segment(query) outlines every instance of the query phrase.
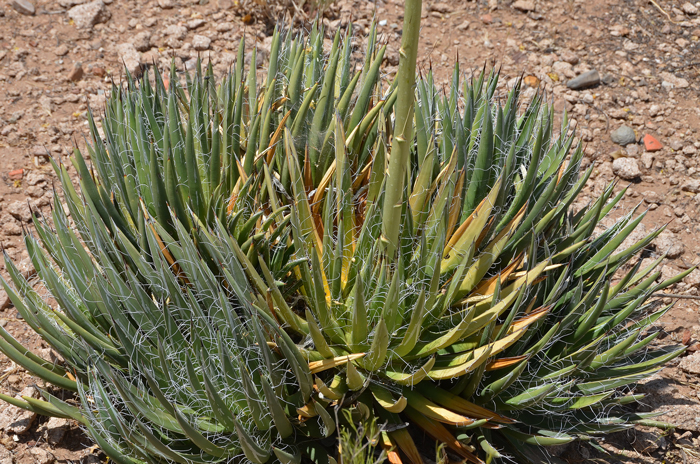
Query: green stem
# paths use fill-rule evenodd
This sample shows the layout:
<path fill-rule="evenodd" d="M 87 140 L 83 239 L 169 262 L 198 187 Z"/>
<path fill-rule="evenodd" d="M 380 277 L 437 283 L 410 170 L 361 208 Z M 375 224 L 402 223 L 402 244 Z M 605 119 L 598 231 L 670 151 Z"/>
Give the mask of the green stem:
<path fill-rule="evenodd" d="M 422 0 L 405 0 L 403 33 L 400 54 L 400 61 L 397 75 L 398 83 L 397 97 L 395 111 L 395 123 L 386 186 L 386 191 L 383 212 L 383 234 L 387 244 L 387 255 L 392 258 L 398 245 L 399 232 L 403 197 L 404 183 L 410 155 L 410 148 L 413 130 L 413 120 L 416 66 L 422 5 Z"/>

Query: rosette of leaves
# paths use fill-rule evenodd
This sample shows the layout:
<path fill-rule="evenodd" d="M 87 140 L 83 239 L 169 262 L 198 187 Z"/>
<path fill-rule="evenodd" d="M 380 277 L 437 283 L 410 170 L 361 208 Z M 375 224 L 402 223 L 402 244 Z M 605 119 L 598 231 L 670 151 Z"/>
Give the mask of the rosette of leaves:
<path fill-rule="evenodd" d="M 32 354 L 1 328 L 0 350 L 47 383 L 78 393 L 71 403 L 44 391 L 44 400 L 1 398 L 20 407 L 79 421 L 108 456 L 117 462 L 226 462 L 243 458 L 256 463 L 334 462 L 340 429 L 357 430 L 356 423 L 380 423 L 380 444 L 391 461 L 421 462 L 427 444 L 414 440 L 420 430 L 471 463 L 500 456 L 502 449 L 535 459 L 540 445 L 559 444 L 629 427 L 649 417 L 628 412 L 624 406 L 640 399 L 623 388 L 655 371 L 681 352 L 676 348 L 648 349 L 656 335 L 645 332 L 664 312 L 646 300 L 684 275 L 657 285 L 659 259 L 645 269 L 631 261 L 660 231 L 618 250 L 643 218 L 631 212 L 601 234 L 593 233 L 624 195 L 610 188 L 580 212 L 571 209 L 592 169 L 580 174 L 581 148 L 573 150 L 565 117 L 556 137 L 552 110 L 539 94 L 521 110 L 519 84 L 499 101 L 496 73 L 464 81 L 457 67 L 447 93 L 440 94 L 429 72 L 408 97 L 415 98 L 414 130 L 396 126 L 400 84 L 383 84 L 379 72 L 384 52 L 373 29 L 359 71 L 348 39 L 337 33 L 328 55 L 323 50 L 323 32 L 314 28 L 307 40 L 275 33 L 267 77 L 259 83 L 254 67 L 245 72 L 243 42 L 233 71 L 217 87 L 212 70 L 197 69 L 182 87 L 173 68 L 167 87 L 161 75 L 113 88 L 103 119 L 104 141 L 90 117 L 92 170 L 77 149 L 72 161 L 80 177 L 79 191 L 74 188 L 65 165 L 54 163 L 64 193 L 55 199 L 51 223 L 35 218 L 38 239 L 28 234 L 25 241 L 38 275 L 57 304 L 52 306 L 6 261 L 14 286 L 4 282 L 9 297 L 30 326 L 66 360 L 61 367 Z M 398 140 L 407 150 L 392 148 Z"/>

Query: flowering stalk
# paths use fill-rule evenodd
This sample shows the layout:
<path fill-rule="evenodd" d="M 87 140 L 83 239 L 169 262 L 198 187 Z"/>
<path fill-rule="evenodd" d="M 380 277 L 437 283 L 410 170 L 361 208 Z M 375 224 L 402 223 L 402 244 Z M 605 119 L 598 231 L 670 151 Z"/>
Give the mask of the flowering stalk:
<path fill-rule="evenodd" d="M 422 0 L 405 0 L 404 21 L 398 73 L 398 93 L 395 110 L 395 131 L 392 142 L 391 154 L 388 171 L 387 186 L 383 211 L 383 234 L 387 244 L 387 256 L 393 256 L 398 242 L 405 174 L 409 162 L 411 141 L 413 130 L 414 93 L 416 66 L 422 4 Z"/>

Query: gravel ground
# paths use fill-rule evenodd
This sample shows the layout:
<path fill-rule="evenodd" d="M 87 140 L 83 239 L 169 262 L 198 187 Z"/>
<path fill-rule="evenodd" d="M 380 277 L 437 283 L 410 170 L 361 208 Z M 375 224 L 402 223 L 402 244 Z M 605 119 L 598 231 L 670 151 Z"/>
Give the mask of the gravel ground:
<path fill-rule="evenodd" d="M 698 163 L 700 148 L 700 4 L 681 0 L 549 0 L 425 1 L 419 63 L 423 71 L 433 68 L 438 84 L 447 86 L 456 60 L 467 75 L 493 65 L 501 67 L 503 90 L 525 76 L 525 98 L 531 98 L 540 87 L 546 91 L 559 117 L 567 110 L 586 153 L 585 166 L 595 162 L 594 174 L 584 191 L 579 206 L 598 196 L 609 181 L 618 180 L 616 189 L 629 188 L 613 219 L 637 207 L 648 212 L 638 236 L 668 223 L 667 229 L 644 254 L 644 260 L 669 253 L 661 273 L 666 277 L 700 263 L 700 167 Z M 47 155 L 67 156 L 75 143 L 82 148 L 87 131 L 86 113 L 88 106 L 99 111 L 111 87 L 123 77 L 123 65 L 137 75 L 148 65 L 168 69 L 173 59 L 179 70 L 191 69 L 198 55 L 211 62 L 217 75 L 222 75 L 234 60 L 238 42 L 243 34 L 258 46 L 259 66 L 264 68 L 274 25 L 271 18 L 282 18 L 288 26 L 303 27 L 317 14 L 312 5 L 297 9 L 294 3 L 226 0 L 57 0 L 7 0 L 0 4 L 0 224 L 0 243 L 27 276 L 34 272 L 21 243 L 22 224 L 30 219 L 29 206 L 48 214 L 54 176 L 47 164 Z M 662 298 L 666 302 L 677 300 L 676 306 L 658 323 L 661 343 L 683 343 L 689 347 L 686 355 L 636 389 L 647 394 L 642 410 L 658 408 L 666 413 L 660 418 L 679 425 L 675 431 L 640 428 L 608 437 L 597 449 L 585 443 L 554 449 L 558 462 L 700 463 L 700 322 L 699 315 L 700 271 L 695 271 Z M 104 458 L 73 422 L 24 414 L 0 404 L 0 463 L 96 462 Z M 329 36 L 352 19 L 360 50 L 372 18 L 378 21 L 381 40 L 389 45 L 384 68 L 388 80 L 397 70 L 403 1 L 340 0 L 327 7 L 322 16 Z M 49 360 L 54 354 L 20 319 L 0 290 L 0 324 L 26 346 Z M 0 390 L 7 394 L 37 394 L 32 386 L 39 383 L 0 355 Z"/>

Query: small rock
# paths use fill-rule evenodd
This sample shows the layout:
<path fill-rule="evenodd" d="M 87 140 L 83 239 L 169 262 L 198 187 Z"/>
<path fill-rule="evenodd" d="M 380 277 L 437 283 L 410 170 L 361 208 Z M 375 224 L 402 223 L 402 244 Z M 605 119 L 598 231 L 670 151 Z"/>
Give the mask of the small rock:
<path fill-rule="evenodd" d="M 694 288 L 700 287 L 700 271 L 699 269 L 695 269 L 688 275 L 683 279 L 683 283 L 684 282 L 691 287 L 696 287 Z"/>
<path fill-rule="evenodd" d="M 6 222 L 2 226 L 2 231 L 5 235 L 10 236 L 18 236 L 23 234 L 23 230 L 19 223 L 16 220 L 12 219 L 10 221 Z"/>
<path fill-rule="evenodd" d="M 100 66 L 93 66 L 90 71 L 93 75 L 100 77 L 104 77 L 106 75 L 106 71 L 104 67 Z"/>
<path fill-rule="evenodd" d="M 443 2 L 439 2 L 433 4 L 429 6 L 429 10 L 434 12 L 443 13 L 448 13 L 452 11 L 452 7 L 448 4 Z"/>
<path fill-rule="evenodd" d="M 19 435 L 28 431 L 36 418 L 37 414 L 33 412 L 22 409 L 12 405 L 5 408 L 0 415 L 0 430 L 4 430 L 8 433 L 11 433 Z M 34 387 L 25 387 L 18 395 L 14 396 L 19 399 L 23 396 L 28 396 L 34 398 L 38 398 L 39 394 L 38 390 Z"/>
<path fill-rule="evenodd" d="M 11 5 L 15 10 L 21 14 L 31 16 L 35 14 L 35 7 L 30 1 L 26 0 L 12 0 Z"/>
<path fill-rule="evenodd" d="M 68 47 L 64 44 L 62 44 L 55 48 L 55 54 L 58 56 L 65 56 L 69 51 Z"/>
<path fill-rule="evenodd" d="M 386 63 L 392 66 L 398 66 L 400 60 L 400 56 L 399 51 L 391 49 L 393 50 L 388 50 L 385 54 L 385 58 L 383 59 L 387 62 Z"/>
<path fill-rule="evenodd" d="M 163 32 L 164 34 L 177 40 L 183 40 L 187 35 L 187 28 L 183 26 L 177 25 L 169 25 Z"/>
<path fill-rule="evenodd" d="M 68 11 L 68 15 L 74 22 L 77 28 L 82 29 L 86 29 L 91 28 L 97 24 L 106 22 L 111 18 L 111 14 L 107 9 L 104 3 L 100 0 L 97 0 L 92 2 L 75 6 Z"/>
<path fill-rule="evenodd" d="M 628 126 L 624 125 L 618 128 L 611 133 L 611 140 L 616 144 L 624 146 L 636 142 L 636 135 L 634 129 Z"/>
<path fill-rule="evenodd" d="M 696 179 L 690 179 L 682 185 L 681 189 L 682 191 L 686 191 L 694 193 L 700 193 L 700 180 Z"/>
<path fill-rule="evenodd" d="M 643 138 L 644 145 L 646 150 L 651 152 L 660 150 L 664 147 L 663 146 L 656 138 L 649 134 L 646 134 Z"/>
<path fill-rule="evenodd" d="M 135 34 L 131 40 L 131 41 L 135 49 L 140 52 L 144 52 L 149 50 L 151 46 L 150 41 L 151 34 L 146 31 Z"/>
<path fill-rule="evenodd" d="M 42 95 L 39 99 L 39 106 L 45 111 L 50 114 L 53 111 L 54 107 L 52 99 L 47 95 Z"/>
<path fill-rule="evenodd" d="M 488 25 L 489 24 L 493 23 L 493 16 L 490 14 L 488 13 L 481 16 L 480 19 L 482 22 L 483 23 Z"/>
<path fill-rule="evenodd" d="M 577 54 L 570 50 L 564 49 L 559 54 L 560 57 L 562 61 L 566 62 L 572 65 L 575 65 L 579 63 L 579 58 Z"/>
<path fill-rule="evenodd" d="M 32 214 L 28 205 L 27 202 L 21 200 L 17 200 L 6 206 L 5 211 L 20 221 L 27 222 L 31 220 Z"/>
<path fill-rule="evenodd" d="M 40 198 L 43 196 L 45 192 L 43 187 L 37 186 L 31 186 L 24 190 L 25 195 L 26 195 L 32 198 Z"/>
<path fill-rule="evenodd" d="M 668 141 L 668 145 L 672 150 L 677 151 L 681 150 L 684 146 L 683 141 L 678 139 L 671 139 Z"/>
<path fill-rule="evenodd" d="M 234 24 L 231 22 L 224 22 L 220 23 L 215 26 L 215 30 L 218 32 L 226 32 L 230 31 L 234 28 Z"/>
<path fill-rule="evenodd" d="M 653 433 L 640 430 L 634 430 L 633 432 L 635 437 L 631 446 L 639 453 L 650 453 L 660 448 L 666 448 L 666 442 L 664 437 Z"/>
<path fill-rule="evenodd" d="M 11 180 L 21 180 L 25 171 L 22 169 L 15 169 L 17 170 L 10 171 L 8 174 L 8 178 Z"/>
<path fill-rule="evenodd" d="M 117 46 L 117 52 L 121 62 L 122 61 L 129 73 L 136 77 L 140 76 L 142 70 L 140 61 L 141 57 L 133 43 L 122 43 Z"/>
<path fill-rule="evenodd" d="M 685 249 L 684 245 L 681 240 L 680 241 L 672 231 L 664 231 L 653 242 L 658 252 L 662 253 L 666 253 L 668 258 L 675 259 L 679 257 L 684 253 Z"/>
<path fill-rule="evenodd" d="M 18 386 L 19 385 L 21 381 L 21 377 L 15 374 L 11 374 L 7 379 L 8 383 L 9 383 L 14 386 Z"/>
<path fill-rule="evenodd" d="M 555 61 L 552 65 L 553 72 L 559 76 L 571 78 L 575 77 L 575 73 L 571 64 L 567 62 L 563 61 Z"/>
<path fill-rule="evenodd" d="M 208 50 L 211 44 L 211 39 L 205 36 L 201 35 L 196 35 L 193 37 L 192 44 L 193 48 L 198 51 L 203 51 Z"/>
<path fill-rule="evenodd" d="M 655 157 L 652 153 L 646 152 L 644 152 L 641 156 L 641 160 L 643 165 L 645 169 L 651 169 L 652 166 L 655 159 Z"/>
<path fill-rule="evenodd" d="M 201 18 L 198 18 L 188 21 L 186 27 L 191 30 L 198 28 L 206 24 L 205 20 Z"/>
<path fill-rule="evenodd" d="M 695 352 L 693 355 L 685 357 L 681 360 L 679 364 L 679 368 L 684 371 L 691 374 L 700 375 L 700 352 Z"/>
<path fill-rule="evenodd" d="M 47 436 L 47 440 L 51 445 L 55 446 L 59 444 L 63 439 L 66 433 L 70 427 L 70 422 L 66 419 L 52 417 L 45 425 Z"/>
<path fill-rule="evenodd" d="M 598 85 L 601 80 L 600 76 L 597 70 L 592 70 L 585 72 L 567 82 L 567 87 L 573 90 L 577 90 Z"/>
<path fill-rule="evenodd" d="M 158 0 L 158 5 L 163 9 L 171 9 L 175 7 L 177 3 L 173 0 Z"/>
<path fill-rule="evenodd" d="M 464 20 L 462 23 L 457 26 L 457 29 L 461 31 L 466 31 L 469 27 L 470 23 L 468 20 Z"/>
<path fill-rule="evenodd" d="M 195 69 L 197 64 L 197 58 L 191 58 L 191 59 L 185 62 L 184 65 L 186 70 L 190 71 Z"/>
<path fill-rule="evenodd" d="M 514 9 L 524 12 L 530 12 L 535 10 L 535 4 L 533 0 L 516 0 L 512 5 Z"/>
<path fill-rule="evenodd" d="M 73 66 L 70 73 L 69 72 L 68 79 L 72 82 L 76 82 L 82 79 L 84 72 L 82 65 L 80 62 L 76 62 Z"/>
<path fill-rule="evenodd" d="M 51 348 L 38 349 L 38 355 L 43 359 L 55 365 L 64 365 L 65 361 L 56 351 Z"/>
<path fill-rule="evenodd" d="M 9 297 L 4 289 L 0 289 L 0 310 L 4 311 L 6 309 L 12 306 L 12 303 Z"/>
<path fill-rule="evenodd" d="M 641 171 L 638 164 L 637 160 L 631 158 L 627 158 L 623 157 L 617 159 L 613 161 L 612 166 L 613 173 L 619 177 L 625 180 L 632 180 L 636 179 L 641 175 Z"/>
<path fill-rule="evenodd" d="M 698 150 L 694 145 L 686 145 L 682 150 L 684 155 L 688 156 L 692 156 L 696 154 L 697 154 Z"/>
<path fill-rule="evenodd" d="M 44 145 L 36 145 L 32 148 L 31 153 L 32 156 L 35 156 L 49 158 L 52 151 L 56 152 L 57 154 L 61 154 L 63 150 L 60 144 L 52 146 L 51 151 Z M 56 148 L 57 146 L 61 148 L 57 151 Z M 29 171 L 29 174 L 32 174 L 32 171 Z"/>
<path fill-rule="evenodd" d="M 54 455 L 48 451 L 42 448 L 37 447 L 29 448 L 29 453 L 33 456 L 35 464 L 52 464 L 55 460 Z"/>
<path fill-rule="evenodd" d="M 657 192 L 653 191 L 644 191 L 643 193 L 642 191 L 642 196 L 645 202 L 649 204 L 657 204 L 657 205 L 662 203 L 662 199 L 661 197 Z"/>
<path fill-rule="evenodd" d="M 523 78 L 523 82 L 527 87 L 534 88 L 538 88 L 540 85 L 540 79 L 533 75 L 528 75 Z"/>
<path fill-rule="evenodd" d="M 613 26 L 609 28 L 610 34 L 615 37 L 622 37 L 627 36 L 630 32 L 629 28 L 626 27 L 622 25 L 613 25 Z"/>
<path fill-rule="evenodd" d="M 4 446 L 0 446 L 0 464 L 13 464 L 14 462 L 13 454 Z"/>
<path fill-rule="evenodd" d="M 639 145 L 635 143 L 634 144 L 630 144 L 625 147 L 625 151 L 628 157 L 635 157 L 635 158 L 639 155 L 640 149 Z"/>
<path fill-rule="evenodd" d="M 681 10 L 685 13 L 689 15 L 697 15 L 698 13 L 698 7 L 697 7 L 689 2 L 685 2 L 681 7 Z"/>
<path fill-rule="evenodd" d="M 80 462 L 82 464 L 102 464 L 102 461 L 98 458 L 96 454 L 91 453 L 83 457 Z"/>
<path fill-rule="evenodd" d="M 677 77 L 669 72 L 664 71 L 659 74 L 663 78 L 662 86 L 668 90 L 675 88 L 679 88 L 680 89 L 689 87 L 689 83 L 686 79 Z"/>
<path fill-rule="evenodd" d="M 659 105 L 655 104 L 653 104 L 649 109 L 649 114 L 651 117 L 655 117 L 661 113 L 661 108 Z"/>
<path fill-rule="evenodd" d="M 88 1 L 86 0 L 58 0 L 58 3 L 62 8 L 69 9 L 77 5 L 86 3 Z"/>
<path fill-rule="evenodd" d="M 23 277 L 27 279 L 35 275 L 36 271 L 30 258 L 26 258 L 17 263 L 17 267 Z"/>

